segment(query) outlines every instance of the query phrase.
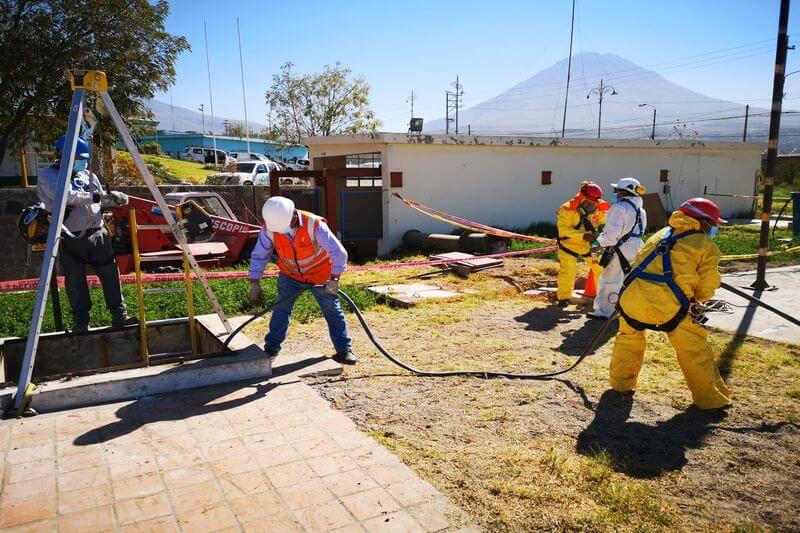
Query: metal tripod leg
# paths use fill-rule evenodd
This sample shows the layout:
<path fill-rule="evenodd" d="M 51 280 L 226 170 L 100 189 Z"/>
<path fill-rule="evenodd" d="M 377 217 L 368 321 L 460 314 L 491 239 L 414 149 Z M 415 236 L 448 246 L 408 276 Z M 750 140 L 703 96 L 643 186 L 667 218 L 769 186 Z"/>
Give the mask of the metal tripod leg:
<path fill-rule="evenodd" d="M 233 330 L 222 308 L 210 287 L 206 278 L 197 261 L 191 253 L 185 236 L 181 228 L 177 223 L 168 205 L 161 194 L 152 176 L 146 166 L 139 153 L 136 145 L 110 97 L 107 92 L 98 92 L 111 118 L 120 134 L 134 161 L 138 170 L 144 179 L 166 222 L 170 228 L 178 244 L 185 255 L 202 286 L 214 309 L 226 329 L 227 333 L 231 333 Z"/>
<path fill-rule="evenodd" d="M 31 381 L 46 303 L 48 293 L 60 242 L 61 231 L 65 215 L 66 201 L 69 190 L 68 185 L 72 172 L 76 147 L 81 125 L 85 90 L 76 88 L 73 95 L 65 143 L 58 175 L 58 183 L 54 201 L 55 205 L 51 207 L 52 216 L 40 272 L 38 290 L 24 355 L 17 391 L 13 404 L 13 411 L 18 415 L 24 409 L 29 386 Z"/>

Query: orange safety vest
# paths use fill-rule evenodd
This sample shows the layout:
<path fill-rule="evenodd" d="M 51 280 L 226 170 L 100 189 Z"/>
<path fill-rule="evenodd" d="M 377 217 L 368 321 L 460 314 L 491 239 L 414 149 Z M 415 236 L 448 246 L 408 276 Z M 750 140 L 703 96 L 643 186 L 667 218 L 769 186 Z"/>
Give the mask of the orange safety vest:
<path fill-rule="evenodd" d="M 293 241 L 286 234 L 273 233 L 273 241 L 275 250 L 278 256 L 277 265 L 282 273 L 296 280 L 317 285 L 324 283 L 331 278 L 331 261 L 329 256 L 316 241 L 316 231 L 320 223 L 327 222 L 324 218 L 305 211 L 297 210 L 299 221 Z"/>

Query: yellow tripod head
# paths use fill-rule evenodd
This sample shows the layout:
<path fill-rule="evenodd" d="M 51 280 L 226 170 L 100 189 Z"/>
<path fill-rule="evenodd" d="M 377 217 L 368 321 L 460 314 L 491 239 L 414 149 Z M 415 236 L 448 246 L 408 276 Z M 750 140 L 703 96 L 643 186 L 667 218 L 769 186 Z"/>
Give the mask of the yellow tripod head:
<path fill-rule="evenodd" d="M 81 89 L 92 92 L 108 92 L 108 85 L 105 73 L 97 70 L 85 70 L 67 69 L 66 72 L 70 79 L 71 87 L 72 90 Z"/>

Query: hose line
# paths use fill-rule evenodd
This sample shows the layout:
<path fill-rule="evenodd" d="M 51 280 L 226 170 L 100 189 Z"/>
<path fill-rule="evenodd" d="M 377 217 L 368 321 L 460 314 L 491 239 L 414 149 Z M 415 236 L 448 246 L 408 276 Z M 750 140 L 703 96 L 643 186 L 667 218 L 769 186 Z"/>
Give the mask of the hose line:
<path fill-rule="evenodd" d="M 403 361 L 386 350 L 375 336 L 365 319 L 361 311 L 349 295 L 339 289 L 339 295 L 352 309 L 368 338 L 381 354 L 394 364 L 416 375 L 428 377 L 475 377 L 487 379 L 494 378 L 501 378 L 527 380 L 551 380 L 572 370 L 576 367 L 588 356 L 607 330 L 609 326 L 617 316 L 616 312 L 611 316 L 595 335 L 574 362 L 569 366 L 559 370 L 537 374 L 528 374 L 499 371 L 467 370 L 437 371 L 419 369 Z M 232 339 L 248 325 L 272 310 L 276 306 L 290 299 L 285 298 L 255 314 L 234 330 L 228 337 L 223 346 L 227 349 Z"/>

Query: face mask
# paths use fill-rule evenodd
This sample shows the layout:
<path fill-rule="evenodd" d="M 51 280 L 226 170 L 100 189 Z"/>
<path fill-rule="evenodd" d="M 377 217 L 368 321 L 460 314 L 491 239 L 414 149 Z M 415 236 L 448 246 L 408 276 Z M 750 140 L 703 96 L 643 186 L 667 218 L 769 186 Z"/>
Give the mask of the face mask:
<path fill-rule="evenodd" d="M 611 203 L 614 203 L 618 202 L 618 195 L 616 192 L 612 192 L 609 199 Z"/>
<path fill-rule="evenodd" d="M 719 230 L 719 226 L 712 226 L 708 232 L 707 231 L 707 235 L 711 240 L 715 239 L 718 234 Z"/>
<path fill-rule="evenodd" d="M 588 201 L 584 201 L 579 206 L 583 214 L 591 214 L 595 212 L 596 210 L 596 206 Z"/>
<path fill-rule="evenodd" d="M 88 160 L 80 159 L 74 161 L 73 170 L 74 173 L 80 172 L 86 170 L 88 165 Z"/>

